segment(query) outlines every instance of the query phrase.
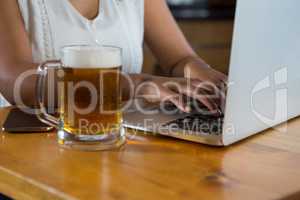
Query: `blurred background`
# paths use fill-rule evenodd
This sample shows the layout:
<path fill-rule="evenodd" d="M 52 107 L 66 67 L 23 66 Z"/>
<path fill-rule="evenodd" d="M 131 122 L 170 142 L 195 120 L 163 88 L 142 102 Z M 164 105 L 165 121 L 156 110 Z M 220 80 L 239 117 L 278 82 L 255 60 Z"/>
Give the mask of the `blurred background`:
<path fill-rule="evenodd" d="M 214 68 L 224 73 L 228 72 L 229 61 L 230 57 L 231 44 L 233 29 L 233 24 L 236 0 L 167 0 L 169 6 L 179 25 L 190 43 L 196 52 Z M 145 49 L 144 68 L 144 72 L 154 74 L 160 74 L 160 68 L 156 65 L 156 61 L 147 46 Z"/>

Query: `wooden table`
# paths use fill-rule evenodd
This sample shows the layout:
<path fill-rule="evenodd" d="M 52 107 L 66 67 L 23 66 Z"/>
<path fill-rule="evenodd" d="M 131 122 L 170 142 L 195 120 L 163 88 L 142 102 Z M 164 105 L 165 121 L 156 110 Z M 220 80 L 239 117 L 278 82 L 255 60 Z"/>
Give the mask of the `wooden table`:
<path fill-rule="evenodd" d="M 94 199 L 113 200 L 151 200 L 177 200 L 240 199 L 256 200 L 261 199 L 300 199 L 300 118 L 289 122 L 288 133 L 281 133 L 271 130 L 230 147 L 224 148 L 217 148 L 178 140 L 165 137 L 144 135 L 132 135 L 125 146 L 120 150 L 100 152 L 83 152 L 63 149 L 58 147 L 55 134 L 26 134 L 16 135 L 4 133 L 0 133 L 0 192 L 17 199 L 77 199 L 90 200 Z M 0 112 L 0 122 L 3 122 L 9 110 L 3 108 Z"/>

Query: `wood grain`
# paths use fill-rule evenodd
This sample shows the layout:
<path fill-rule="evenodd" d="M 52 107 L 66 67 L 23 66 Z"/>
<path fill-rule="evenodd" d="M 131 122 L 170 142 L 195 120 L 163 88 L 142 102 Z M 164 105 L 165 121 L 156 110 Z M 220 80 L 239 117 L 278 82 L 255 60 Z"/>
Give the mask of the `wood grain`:
<path fill-rule="evenodd" d="M 283 199 L 299 197 L 300 183 L 300 144 L 300 118 L 288 123 L 288 133 L 280 133 L 275 130 L 269 130 L 261 134 L 227 148 L 217 148 L 178 140 L 165 137 L 128 133 L 128 143 L 121 150 L 98 152 L 84 152 L 61 149 L 56 142 L 56 137 L 54 133 L 46 134 L 21 134 L 17 135 L 5 133 L 0 133 L 0 192 L 18 199 L 72 199 L 137 200 L 146 199 L 166 200 L 170 199 L 175 200 L 187 199 L 191 200 L 208 199 L 257 199 Z M 3 108 L 0 112 L 0 122 L 3 122 L 8 110 Z"/>

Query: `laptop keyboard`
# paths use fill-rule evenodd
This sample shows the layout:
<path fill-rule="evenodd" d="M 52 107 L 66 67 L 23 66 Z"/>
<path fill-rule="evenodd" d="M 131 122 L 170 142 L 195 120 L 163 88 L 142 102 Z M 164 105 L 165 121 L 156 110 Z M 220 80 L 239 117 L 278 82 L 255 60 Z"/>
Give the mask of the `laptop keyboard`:
<path fill-rule="evenodd" d="M 168 127 L 176 128 L 180 129 L 184 131 L 200 133 L 202 133 L 210 135 L 218 135 L 222 134 L 222 129 L 224 116 L 212 116 L 200 114 L 193 114 L 183 118 L 177 119 L 166 124 L 165 126 Z"/>

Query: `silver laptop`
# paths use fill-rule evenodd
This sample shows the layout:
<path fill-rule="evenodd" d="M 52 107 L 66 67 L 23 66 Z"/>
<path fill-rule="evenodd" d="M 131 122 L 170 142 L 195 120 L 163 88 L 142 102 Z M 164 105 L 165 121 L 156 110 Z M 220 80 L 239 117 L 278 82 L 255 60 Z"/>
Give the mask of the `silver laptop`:
<path fill-rule="evenodd" d="M 187 114 L 183 113 L 169 114 L 155 110 L 157 112 L 151 112 L 153 108 L 149 108 L 149 113 L 142 113 L 134 106 L 126 112 L 124 117 L 125 127 L 146 131 L 191 141 L 213 145 L 226 146 L 272 127 L 284 132 L 287 130 L 286 124 L 276 128 L 276 125 L 280 124 L 300 115 L 300 27 L 299 23 L 300 15 L 300 0 L 238 0 L 237 5 L 233 42 L 229 75 L 229 80 L 230 84 L 228 89 L 224 116 L 218 117 L 196 113 Z"/>

